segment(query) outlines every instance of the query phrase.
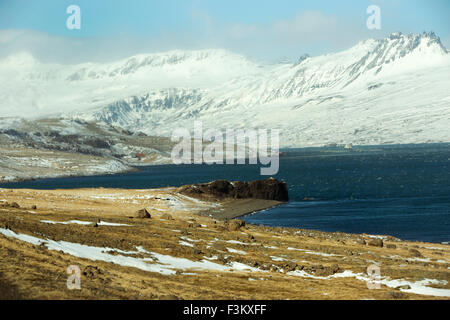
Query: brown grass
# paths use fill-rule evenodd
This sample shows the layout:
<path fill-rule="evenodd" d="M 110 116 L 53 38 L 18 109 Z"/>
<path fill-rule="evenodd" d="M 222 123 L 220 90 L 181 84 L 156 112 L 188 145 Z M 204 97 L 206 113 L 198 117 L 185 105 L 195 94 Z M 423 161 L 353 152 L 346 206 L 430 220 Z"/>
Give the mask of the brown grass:
<path fill-rule="evenodd" d="M 384 241 L 396 245 L 395 249 L 381 248 L 360 244 L 358 240 L 371 238 L 365 235 L 353 235 L 281 228 L 246 226 L 237 231 L 229 231 L 225 222 L 194 214 L 211 209 L 216 203 L 199 203 L 178 195 L 171 188 L 145 191 L 112 189 L 57 190 L 52 191 L 0 189 L 0 200 L 19 203 L 21 208 L 0 208 L 0 227 L 42 238 L 131 251 L 140 246 L 149 251 L 197 261 L 209 257 L 218 256 L 216 263 L 223 264 L 233 261 L 264 269 L 268 272 L 217 271 L 184 271 L 168 276 L 105 262 L 83 259 L 0 235 L 0 298 L 51 299 L 163 299 L 171 294 L 183 299 L 414 299 L 436 299 L 436 297 L 406 293 L 384 286 L 378 290 L 369 290 L 365 282 L 352 278 L 319 279 L 305 278 L 286 274 L 286 270 L 302 269 L 312 275 L 327 275 L 337 266 L 342 271 L 365 272 L 368 265 L 376 262 L 380 264 L 382 275 L 415 281 L 426 278 L 450 281 L 450 247 L 445 245 L 400 241 L 391 237 Z M 66 270 L 69 265 L 78 265 L 82 271 L 81 290 L 68 290 L 66 286 L 67 275 Z M 73 219 L 95 222 L 99 220 L 133 225 L 120 227 L 42 223 L 41 220 L 66 221 Z M 131 218 L 137 210 L 145 207 L 151 212 L 152 219 Z M 180 236 L 195 240 L 192 247 L 180 245 Z M 423 256 L 420 260 L 411 256 L 410 248 L 418 249 Z M 161 219 L 164 213 L 171 214 L 172 220 Z M 243 251 L 247 254 L 231 253 L 228 249 Z M 437 287 L 450 289 L 449 283 Z M 37 210 L 29 209 L 36 204 Z M 239 243 L 228 243 L 231 239 Z"/>

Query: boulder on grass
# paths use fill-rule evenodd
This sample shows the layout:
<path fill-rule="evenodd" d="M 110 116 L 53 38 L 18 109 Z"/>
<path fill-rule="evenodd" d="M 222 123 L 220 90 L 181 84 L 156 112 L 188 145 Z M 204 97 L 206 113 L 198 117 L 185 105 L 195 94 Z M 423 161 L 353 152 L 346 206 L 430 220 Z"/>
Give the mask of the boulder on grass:
<path fill-rule="evenodd" d="M 172 216 L 169 214 L 165 213 L 159 218 L 166 220 L 174 220 Z"/>
<path fill-rule="evenodd" d="M 150 219 L 151 217 L 151 216 L 147 209 L 143 208 L 143 209 L 138 210 L 136 214 L 137 219 L 138 218 L 145 219 Z"/>
<path fill-rule="evenodd" d="M 368 245 L 371 246 L 379 247 L 383 247 L 383 240 L 378 238 L 374 239 L 373 239 L 368 242 Z"/>
<path fill-rule="evenodd" d="M 422 256 L 421 252 L 416 249 L 409 249 L 409 253 L 414 257 L 418 257 L 418 258 L 422 257 Z"/>
<path fill-rule="evenodd" d="M 12 202 L 10 205 L 11 208 L 20 208 L 20 205 L 16 202 Z"/>
<path fill-rule="evenodd" d="M 353 241 L 357 244 L 366 245 L 366 241 L 362 238 L 357 238 Z"/>
<path fill-rule="evenodd" d="M 232 220 L 228 222 L 228 230 L 231 231 L 236 231 L 240 230 L 241 227 L 245 226 L 245 221 L 239 220 Z"/>

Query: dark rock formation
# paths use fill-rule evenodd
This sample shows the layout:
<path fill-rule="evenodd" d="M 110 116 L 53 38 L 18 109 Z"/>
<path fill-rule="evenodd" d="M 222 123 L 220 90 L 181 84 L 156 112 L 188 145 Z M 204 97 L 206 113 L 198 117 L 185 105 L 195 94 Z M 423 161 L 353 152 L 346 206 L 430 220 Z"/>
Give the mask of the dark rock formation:
<path fill-rule="evenodd" d="M 187 185 L 179 188 L 178 192 L 191 196 L 213 196 L 217 198 L 227 198 L 244 199 L 248 198 L 280 201 L 285 202 L 289 200 L 286 183 L 273 178 L 265 180 L 261 180 L 249 182 L 231 182 L 224 180 L 219 180 L 204 184 Z"/>
<path fill-rule="evenodd" d="M 144 208 L 145 209 L 141 209 L 136 212 L 136 216 L 137 218 L 146 219 L 150 219 L 151 217 L 150 213 Z"/>

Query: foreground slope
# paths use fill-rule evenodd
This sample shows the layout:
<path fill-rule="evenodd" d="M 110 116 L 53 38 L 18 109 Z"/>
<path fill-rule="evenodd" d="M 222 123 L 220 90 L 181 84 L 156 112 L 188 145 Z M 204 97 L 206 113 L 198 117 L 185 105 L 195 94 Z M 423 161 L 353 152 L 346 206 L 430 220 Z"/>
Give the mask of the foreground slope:
<path fill-rule="evenodd" d="M 388 236 L 359 235 L 246 225 L 195 215 L 204 211 L 213 212 L 243 206 L 244 199 L 201 200 L 181 194 L 174 188 L 148 190 L 94 189 L 70 190 L 0 190 L 0 298 L 62 299 L 334 299 L 450 299 L 450 249 L 448 245 L 404 241 Z M 67 267 L 77 265 L 81 271 L 81 290 L 67 290 Z M 380 278 L 370 278 L 366 268 L 372 265 L 380 266 Z M 146 207 L 152 216 L 148 219 L 136 218 L 136 211 Z"/>

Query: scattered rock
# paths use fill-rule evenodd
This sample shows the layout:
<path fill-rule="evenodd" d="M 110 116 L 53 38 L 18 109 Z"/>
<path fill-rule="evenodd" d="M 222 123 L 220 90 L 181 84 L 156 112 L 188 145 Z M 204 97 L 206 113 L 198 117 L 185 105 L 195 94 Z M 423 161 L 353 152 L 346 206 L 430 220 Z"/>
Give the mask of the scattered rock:
<path fill-rule="evenodd" d="M 219 231 L 226 231 L 228 230 L 225 226 L 221 225 L 217 225 L 213 226 Z"/>
<path fill-rule="evenodd" d="M 244 237 L 239 237 L 240 240 L 246 241 L 250 240 L 251 241 L 255 240 L 254 236 L 252 234 L 246 233 L 246 234 L 242 236 Z"/>
<path fill-rule="evenodd" d="M 316 276 L 320 276 L 324 277 L 332 275 L 336 273 L 340 270 L 339 266 L 336 264 L 331 265 L 333 266 L 326 266 L 320 265 L 311 267 L 310 271 L 314 273 L 315 273 Z"/>
<path fill-rule="evenodd" d="M 223 251 L 223 252 L 227 252 L 227 249 L 224 244 L 217 242 L 216 242 L 212 244 L 212 248 L 216 250 Z"/>
<path fill-rule="evenodd" d="M 388 244 L 387 243 L 386 248 L 391 249 L 395 249 L 398 247 L 394 244 Z"/>
<path fill-rule="evenodd" d="M 230 257 L 228 257 L 222 254 L 219 254 L 217 258 L 218 261 L 224 263 L 222 264 L 226 264 L 230 261 Z"/>
<path fill-rule="evenodd" d="M 103 274 L 103 271 L 99 268 L 96 266 L 89 265 L 83 269 L 83 275 L 89 279 L 97 278 L 98 276 Z"/>
<path fill-rule="evenodd" d="M 14 208 L 20 208 L 20 205 L 16 202 L 11 202 L 13 203 L 9 204 L 9 207 Z"/>
<path fill-rule="evenodd" d="M 189 224 L 189 227 L 192 228 L 201 228 L 201 224 L 200 224 L 197 222 L 193 222 Z"/>
<path fill-rule="evenodd" d="M 272 272 L 278 272 L 278 270 L 279 270 L 277 266 L 273 265 L 271 267 L 270 265 L 269 271 Z"/>
<path fill-rule="evenodd" d="M 31 208 L 32 210 L 36 210 L 37 208 L 37 206 L 36 205 L 32 205 Z"/>
<path fill-rule="evenodd" d="M 362 238 L 356 238 L 354 241 L 355 243 L 363 245 L 366 245 L 366 241 Z"/>
<path fill-rule="evenodd" d="M 399 286 L 394 289 L 400 289 L 398 290 L 402 289 L 407 290 L 412 288 L 408 285 L 401 285 L 403 286 Z"/>
<path fill-rule="evenodd" d="M 166 214 L 161 215 L 161 219 L 170 220 L 174 220 L 172 216 L 170 214 L 164 213 Z"/>
<path fill-rule="evenodd" d="M 150 213 L 144 208 L 145 209 L 141 209 L 137 211 L 136 216 L 137 218 L 146 219 L 150 219 L 151 217 Z"/>
<path fill-rule="evenodd" d="M 368 245 L 371 246 L 379 247 L 383 247 L 383 240 L 378 238 L 374 239 L 373 239 L 368 242 Z"/>
<path fill-rule="evenodd" d="M 333 264 L 331 267 L 332 272 L 333 270 L 333 274 L 334 274 L 340 271 L 340 268 L 338 264 Z"/>
<path fill-rule="evenodd" d="M 197 248 L 191 248 L 190 250 L 193 255 L 200 255 L 204 253 L 199 249 Z"/>
<path fill-rule="evenodd" d="M 257 261 L 253 261 L 255 260 L 251 261 L 248 263 L 249 265 L 256 268 L 260 266 L 259 262 Z"/>
<path fill-rule="evenodd" d="M 297 268 L 297 264 L 293 262 L 289 262 L 284 264 L 280 267 L 286 272 L 295 271 Z"/>
<path fill-rule="evenodd" d="M 239 220 L 232 220 L 228 222 L 228 230 L 231 231 L 237 231 L 241 229 L 241 227 L 245 226 L 245 221 Z"/>
<path fill-rule="evenodd" d="M 409 249 L 409 253 L 414 257 L 423 257 L 421 253 L 421 252 L 416 249 Z"/>

